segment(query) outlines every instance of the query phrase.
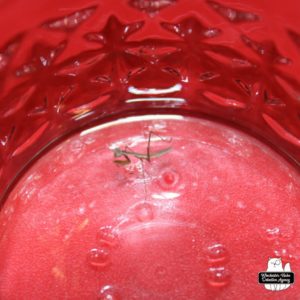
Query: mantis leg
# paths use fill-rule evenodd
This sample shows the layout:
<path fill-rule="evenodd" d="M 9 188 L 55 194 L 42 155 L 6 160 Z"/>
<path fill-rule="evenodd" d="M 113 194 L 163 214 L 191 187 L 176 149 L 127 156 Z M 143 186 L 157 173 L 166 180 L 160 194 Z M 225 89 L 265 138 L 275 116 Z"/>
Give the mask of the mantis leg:
<path fill-rule="evenodd" d="M 147 152 L 147 157 L 146 159 L 149 163 L 151 158 L 152 154 L 151 156 L 150 146 L 151 140 L 151 136 L 154 135 L 158 137 L 163 141 L 168 142 L 168 140 L 160 136 L 152 131 L 151 132 L 150 130 L 148 139 Z"/>
<path fill-rule="evenodd" d="M 128 155 L 123 153 L 122 155 L 123 155 L 125 159 L 124 160 L 118 159 L 120 160 L 114 160 L 115 163 L 121 165 L 126 165 L 131 163 L 131 161 Z"/>

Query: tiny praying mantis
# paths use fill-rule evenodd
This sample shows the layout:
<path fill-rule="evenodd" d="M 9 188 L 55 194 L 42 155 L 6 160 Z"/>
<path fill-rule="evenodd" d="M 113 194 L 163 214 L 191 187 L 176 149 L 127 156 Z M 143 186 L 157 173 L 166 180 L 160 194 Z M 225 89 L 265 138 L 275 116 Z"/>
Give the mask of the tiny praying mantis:
<path fill-rule="evenodd" d="M 131 163 L 130 155 L 137 158 L 141 160 L 146 160 L 150 162 L 152 158 L 156 158 L 162 156 L 170 151 L 173 148 L 169 147 L 165 148 L 155 152 L 151 152 L 150 150 L 151 136 L 155 135 L 164 140 L 164 139 L 159 136 L 151 131 L 150 131 L 148 139 L 147 152 L 145 153 L 141 153 L 130 150 L 126 146 L 124 150 L 123 150 L 117 147 L 118 148 L 113 149 L 114 154 L 114 158 L 118 158 L 122 157 L 125 159 L 114 159 L 114 162 L 119 165 L 126 165 Z"/>

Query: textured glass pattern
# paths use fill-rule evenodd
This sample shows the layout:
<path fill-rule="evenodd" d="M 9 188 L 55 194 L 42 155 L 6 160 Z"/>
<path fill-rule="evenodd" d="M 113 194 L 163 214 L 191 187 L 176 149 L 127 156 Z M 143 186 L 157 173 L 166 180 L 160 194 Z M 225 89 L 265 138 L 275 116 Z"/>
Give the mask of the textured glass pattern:
<path fill-rule="evenodd" d="M 300 68 L 300 31 L 293 16 L 289 17 L 289 12 L 286 7 L 281 11 L 276 2 L 262 5 L 259 1 L 243 1 L 231 7 L 223 1 L 161 0 L 130 0 L 126 1 L 99 1 L 89 4 L 85 1 L 76 1 L 62 10 L 54 9 L 62 6 L 61 2 L 38 4 L 37 10 L 50 6 L 49 10 L 45 10 L 22 31 L 15 33 L 0 47 L 0 192 L 4 193 L 13 180 L 41 151 L 67 134 L 96 122 L 102 122 L 119 115 L 126 115 L 162 112 L 199 115 L 227 122 L 245 129 L 274 145 L 299 164 L 300 160 L 300 87 L 297 78 Z M 2 7 L 4 11 L 21 4 L 17 1 Z M 297 2 L 290 1 L 290 7 L 297 7 Z M 24 27 L 20 21 L 14 28 Z M 9 30 L 4 39 L 14 30 Z M 268 11 L 273 4 L 273 12 Z"/>

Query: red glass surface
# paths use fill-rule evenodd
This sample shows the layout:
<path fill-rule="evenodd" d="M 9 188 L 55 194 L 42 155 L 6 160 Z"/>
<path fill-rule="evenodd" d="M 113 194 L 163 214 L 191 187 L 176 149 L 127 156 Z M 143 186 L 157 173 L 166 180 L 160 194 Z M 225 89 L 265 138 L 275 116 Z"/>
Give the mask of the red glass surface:
<path fill-rule="evenodd" d="M 299 4 L 297 0 L 281 1 L 258 1 L 131 0 L 95 1 L 2 1 L 0 5 L 1 16 L 0 59 L 0 194 L 2 202 L 21 175 L 35 160 L 72 133 L 125 116 L 149 114 L 178 114 L 209 119 L 241 129 L 265 142 L 297 166 L 300 161 L 300 87 L 298 77 L 300 66 L 299 53 L 300 49 Z"/>

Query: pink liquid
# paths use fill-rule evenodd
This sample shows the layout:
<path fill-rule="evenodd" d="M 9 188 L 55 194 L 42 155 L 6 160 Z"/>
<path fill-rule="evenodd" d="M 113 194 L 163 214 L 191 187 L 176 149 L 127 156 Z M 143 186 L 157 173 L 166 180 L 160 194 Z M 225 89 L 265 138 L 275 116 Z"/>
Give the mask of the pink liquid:
<path fill-rule="evenodd" d="M 299 215 L 300 181 L 299 175 L 287 161 L 263 143 L 239 131 L 211 121 L 167 115 L 130 118 L 92 128 L 73 136 L 51 150 L 29 170 L 11 192 L 0 215 L 0 234 L 2 238 L 0 245 L 0 299 L 13 299 L 17 294 L 19 299 L 98 299 L 238 299 L 253 299 L 253 295 L 258 295 L 262 299 L 282 299 L 282 292 L 287 299 L 295 299 L 300 292 L 297 284 L 278 294 L 267 290 L 258 283 L 258 273 L 267 270 L 268 257 L 281 257 L 284 264 L 289 262 L 297 280 L 300 275 L 300 220 Z M 148 162 L 132 157 L 129 166 L 115 165 L 112 149 L 116 147 L 123 149 L 127 146 L 139 153 L 146 153 L 149 131 L 154 131 L 164 139 L 154 136 L 151 142 L 151 151 L 155 152 L 170 146 L 171 151 Z"/>

